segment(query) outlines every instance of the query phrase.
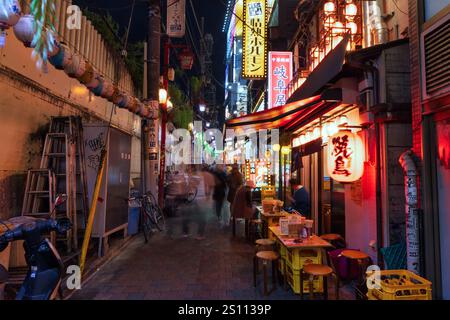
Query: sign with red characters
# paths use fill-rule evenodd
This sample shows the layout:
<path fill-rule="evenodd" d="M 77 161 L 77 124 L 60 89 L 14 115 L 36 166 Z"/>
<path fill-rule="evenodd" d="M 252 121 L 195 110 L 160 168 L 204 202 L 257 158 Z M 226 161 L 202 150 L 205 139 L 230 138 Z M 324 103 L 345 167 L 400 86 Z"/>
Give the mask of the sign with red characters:
<path fill-rule="evenodd" d="M 292 62 L 293 64 L 292 52 L 269 52 L 269 63 L 268 102 L 268 109 L 285 105 L 288 98 L 287 92 L 288 86 L 291 81 L 293 77 L 293 69 Z"/>

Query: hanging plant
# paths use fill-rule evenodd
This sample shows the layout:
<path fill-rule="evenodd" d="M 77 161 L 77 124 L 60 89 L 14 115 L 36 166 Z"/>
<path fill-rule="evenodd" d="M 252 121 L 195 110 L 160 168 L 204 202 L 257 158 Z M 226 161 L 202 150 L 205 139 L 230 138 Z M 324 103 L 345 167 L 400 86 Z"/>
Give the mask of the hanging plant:
<path fill-rule="evenodd" d="M 180 106 L 182 107 L 178 107 L 174 108 L 173 113 L 173 121 L 174 125 L 178 128 L 181 128 L 188 129 L 189 123 L 191 123 L 193 118 L 193 109 L 188 106 Z"/>
<path fill-rule="evenodd" d="M 39 69 L 43 69 L 47 73 L 47 62 L 50 52 L 54 51 L 55 41 L 54 33 L 56 35 L 56 30 L 52 22 L 52 18 L 56 15 L 56 8 L 54 0 L 32 0 L 30 6 L 30 12 L 34 17 L 34 28 L 35 32 L 32 44 L 33 49 L 32 57 L 37 60 L 36 64 Z"/>

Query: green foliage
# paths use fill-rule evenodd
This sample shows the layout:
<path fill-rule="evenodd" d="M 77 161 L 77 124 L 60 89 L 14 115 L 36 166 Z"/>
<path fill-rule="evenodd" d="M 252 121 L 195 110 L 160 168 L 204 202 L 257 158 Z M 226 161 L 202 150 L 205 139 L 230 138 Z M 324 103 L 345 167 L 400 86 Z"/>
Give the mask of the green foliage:
<path fill-rule="evenodd" d="M 54 37 L 51 33 L 56 34 L 56 30 L 52 22 L 53 15 L 55 17 L 56 8 L 54 0 L 32 0 L 30 4 L 30 12 L 34 17 L 34 27 L 36 31 L 32 43 L 34 47 L 32 56 L 37 59 L 37 64 L 38 68 L 44 67 L 44 71 L 46 71 L 46 66 L 48 58 L 48 52 L 52 50 Z"/>
<path fill-rule="evenodd" d="M 169 83 L 169 95 L 170 99 L 173 104 L 173 108 L 170 113 L 170 117 L 176 128 L 181 128 L 188 129 L 189 123 L 193 121 L 193 110 L 186 95 L 175 85 L 177 84 Z"/>
<path fill-rule="evenodd" d="M 199 97 L 200 95 L 201 88 L 202 84 L 202 82 L 198 77 L 193 76 L 190 80 L 191 91 L 193 96 L 195 97 Z"/>
<path fill-rule="evenodd" d="M 144 42 L 138 42 L 129 44 L 127 50 L 128 54 L 125 60 L 128 69 L 132 77 L 133 82 L 136 88 L 141 89 L 143 88 L 144 64 Z"/>

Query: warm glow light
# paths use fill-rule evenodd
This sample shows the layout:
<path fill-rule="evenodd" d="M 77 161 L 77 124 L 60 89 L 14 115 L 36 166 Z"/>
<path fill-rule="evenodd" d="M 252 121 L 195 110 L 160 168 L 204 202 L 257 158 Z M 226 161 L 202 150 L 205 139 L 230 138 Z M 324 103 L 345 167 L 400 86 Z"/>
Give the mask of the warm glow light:
<path fill-rule="evenodd" d="M 321 128 L 318 127 L 314 128 L 313 133 L 313 139 L 318 139 L 320 137 L 321 131 L 320 133 L 320 129 Z"/>
<path fill-rule="evenodd" d="M 340 21 L 336 21 L 333 25 L 333 34 L 336 34 L 343 33 L 344 26 Z"/>
<path fill-rule="evenodd" d="M 346 23 L 346 28 L 351 30 L 351 32 L 353 35 L 357 33 L 358 29 L 357 24 L 355 22 L 351 21 Z"/>
<path fill-rule="evenodd" d="M 356 5 L 352 3 L 350 3 L 346 5 L 345 13 L 347 17 L 347 18 L 352 19 L 357 15 L 357 10 L 358 10 Z"/>
<path fill-rule="evenodd" d="M 283 146 L 281 149 L 281 153 L 284 155 L 288 155 L 289 154 L 291 150 L 289 146 Z"/>
<path fill-rule="evenodd" d="M 169 100 L 167 100 L 167 109 L 169 110 L 173 108 L 173 103 Z"/>
<path fill-rule="evenodd" d="M 302 145 L 306 143 L 305 135 L 301 134 L 303 135 L 300 135 L 299 141 L 300 139 L 300 144 Z"/>
<path fill-rule="evenodd" d="M 188 127 L 191 132 L 194 128 L 194 126 L 192 122 L 190 123 L 189 123 Z"/>
<path fill-rule="evenodd" d="M 339 119 L 339 125 L 344 125 L 348 123 L 348 117 L 344 115 L 342 115 Z"/>
<path fill-rule="evenodd" d="M 281 148 L 279 144 L 275 144 L 272 146 L 272 150 L 275 152 L 276 152 L 280 151 L 280 147 Z"/>
<path fill-rule="evenodd" d="M 200 104 L 199 107 L 199 111 L 201 112 L 205 112 L 206 111 L 206 107 L 205 104 Z"/>
<path fill-rule="evenodd" d="M 327 126 L 327 131 L 329 136 L 331 136 L 337 133 L 338 133 L 339 130 L 337 124 L 334 122 L 329 122 Z"/>
<path fill-rule="evenodd" d="M 87 88 L 85 86 L 77 85 L 72 88 L 72 93 L 74 93 L 76 95 L 85 95 L 89 92 Z"/>
<path fill-rule="evenodd" d="M 341 182 L 354 182 L 362 177 L 364 170 L 364 157 L 365 153 L 364 146 L 360 137 L 356 134 L 349 131 L 342 131 L 330 137 L 327 150 L 327 164 L 329 176 L 334 180 Z"/>
<path fill-rule="evenodd" d="M 168 99 L 168 95 L 167 91 L 163 88 L 160 88 L 162 89 L 159 89 L 159 103 L 162 104 L 166 104 Z"/>
<path fill-rule="evenodd" d="M 331 14 L 336 10 L 335 5 L 333 1 L 329 1 L 324 4 L 324 11 L 327 15 Z"/>

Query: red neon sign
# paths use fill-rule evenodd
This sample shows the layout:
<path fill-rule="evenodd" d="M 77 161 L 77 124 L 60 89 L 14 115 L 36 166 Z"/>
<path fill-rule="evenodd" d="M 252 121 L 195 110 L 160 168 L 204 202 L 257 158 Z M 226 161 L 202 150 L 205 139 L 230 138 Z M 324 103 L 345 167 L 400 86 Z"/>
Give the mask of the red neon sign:
<path fill-rule="evenodd" d="M 285 105 L 288 98 L 288 86 L 291 81 L 293 77 L 292 75 L 293 71 L 292 62 L 292 52 L 269 52 L 269 72 L 268 95 L 268 109 Z"/>

